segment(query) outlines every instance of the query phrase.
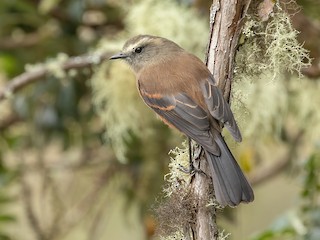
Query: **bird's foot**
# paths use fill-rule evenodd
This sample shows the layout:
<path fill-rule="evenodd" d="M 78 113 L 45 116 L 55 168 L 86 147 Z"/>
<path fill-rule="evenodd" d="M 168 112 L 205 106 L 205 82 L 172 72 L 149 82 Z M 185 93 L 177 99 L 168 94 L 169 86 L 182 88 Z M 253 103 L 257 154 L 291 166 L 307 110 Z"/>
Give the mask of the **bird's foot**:
<path fill-rule="evenodd" d="M 180 164 L 179 165 L 178 169 L 182 172 L 188 174 L 193 174 L 194 170 L 194 169 L 193 165 L 191 168 L 191 166 L 188 168 Z"/>
<path fill-rule="evenodd" d="M 186 167 L 181 165 L 182 164 L 179 164 L 179 168 L 178 169 L 182 172 L 188 174 L 193 175 L 197 173 L 203 174 L 207 176 L 207 174 L 199 168 L 197 168 L 191 163 L 189 166 L 189 168 Z"/>

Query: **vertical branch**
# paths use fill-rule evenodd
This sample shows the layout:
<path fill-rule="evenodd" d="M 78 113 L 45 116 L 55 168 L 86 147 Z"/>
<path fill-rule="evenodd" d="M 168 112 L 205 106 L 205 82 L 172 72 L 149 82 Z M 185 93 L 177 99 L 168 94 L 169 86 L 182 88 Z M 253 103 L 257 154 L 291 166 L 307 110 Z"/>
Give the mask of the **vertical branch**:
<path fill-rule="evenodd" d="M 207 67 L 212 73 L 218 85 L 223 92 L 226 99 L 229 103 L 231 88 L 231 82 L 233 77 L 234 65 L 234 60 L 238 42 L 244 21 L 245 15 L 250 4 L 251 0 L 233 0 L 227 1 L 217 0 L 213 0 L 213 3 L 211 7 L 210 20 L 210 37 L 208 45 L 206 60 Z"/>
<path fill-rule="evenodd" d="M 242 29 L 244 17 L 250 4 L 251 0 L 232 0 L 228 1 L 218 0 L 213 0 L 210 12 L 210 36 L 207 49 L 206 64 L 208 68 L 212 73 L 215 79 L 216 83 L 222 91 L 226 100 L 230 103 L 231 84 L 233 76 L 235 55 L 240 34 Z M 196 197 L 196 205 L 197 207 L 195 221 L 192 225 L 193 239 L 199 240 L 212 239 L 218 239 L 219 234 L 216 222 L 216 212 L 214 206 L 207 207 L 205 201 L 209 199 L 212 189 L 211 179 L 204 174 L 199 173 L 194 176 L 191 187 Z M 195 166 L 205 173 L 209 173 L 208 164 L 200 146 L 192 145 L 192 159 Z"/>

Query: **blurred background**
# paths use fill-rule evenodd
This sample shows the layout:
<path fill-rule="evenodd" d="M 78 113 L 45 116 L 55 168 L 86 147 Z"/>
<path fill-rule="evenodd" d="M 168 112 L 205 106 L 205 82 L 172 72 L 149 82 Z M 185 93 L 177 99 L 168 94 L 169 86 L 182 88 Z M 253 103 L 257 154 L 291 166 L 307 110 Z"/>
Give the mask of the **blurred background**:
<path fill-rule="evenodd" d="M 167 127 L 140 100 L 131 71 L 123 62 L 106 62 L 107 56 L 120 50 L 125 40 L 137 34 L 146 33 L 170 38 L 204 60 L 209 33 L 209 9 L 212 1 L 200 0 L 0 0 L 0 239 L 21 240 L 41 240 L 160 239 L 154 235 L 158 221 L 152 209 L 160 202 L 170 159 L 169 150 L 181 145 L 185 138 Z M 318 0 L 287 1 L 258 1 L 251 7 L 236 59 L 235 79 L 232 96 L 232 106 L 244 137 L 242 144 L 235 144 L 226 133 L 232 151 L 254 186 L 256 199 L 252 204 L 218 213 L 218 223 L 226 233 L 232 233 L 229 239 L 243 240 L 248 239 L 320 239 L 320 141 L 320 4 Z M 10 88 L 6 87 L 13 81 L 20 83 Z"/>

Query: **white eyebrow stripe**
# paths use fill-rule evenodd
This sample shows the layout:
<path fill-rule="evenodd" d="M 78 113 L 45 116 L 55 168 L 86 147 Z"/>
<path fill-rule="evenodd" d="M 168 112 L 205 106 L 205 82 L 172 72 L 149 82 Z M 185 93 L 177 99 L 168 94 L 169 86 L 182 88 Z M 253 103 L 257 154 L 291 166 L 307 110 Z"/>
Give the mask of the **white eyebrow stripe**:
<path fill-rule="evenodd" d="M 125 48 L 128 50 L 130 49 L 131 50 L 132 49 L 140 43 L 142 41 L 140 41 L 137 43 L 131 44 Z"/>
<path fill-rule="evenodd" d="M 130 51 L 131 50 L 138 46 L 139 46 L 146 42 L 150 39 L 149 37 L 145 37 L 141 39 L 137 42 L 131 44 L 127 46 L 124 50 Z"/>

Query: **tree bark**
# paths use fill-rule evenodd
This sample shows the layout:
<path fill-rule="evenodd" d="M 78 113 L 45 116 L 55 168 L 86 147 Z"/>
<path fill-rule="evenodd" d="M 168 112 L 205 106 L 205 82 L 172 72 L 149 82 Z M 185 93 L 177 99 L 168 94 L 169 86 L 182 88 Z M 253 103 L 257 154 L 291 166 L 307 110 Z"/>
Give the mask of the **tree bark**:
<path fill-rule="evenodd" d="M 222 91 L 226 100 L 230 103 L 231 86 L 233 77 L 235 55 L 240 35 L 244 21 L 244 17 L 252 0 L 231 0 L 227 1 L 219 0 L 213 0 L 210 12 L 210 33 L 207 51 L 206 62 L 207 67 L 212 73 L 215 79 L 216 83 Z M 196 173 L 191 184 L 192 189 L 195 196 L 197 209 L 195 216 L 195 222 L 191 225 L 192 239 L 199 240 L 218 239 L 219 233 L 216 221 L 216 210 L 213 205 L 209 207 L 203 202 L 208 200 L 212 187 L 211 178 L 207 177 L 210 174 Z M 193 164 L 195 167 L 205 173 L 209 173 L 208 165 L 204 155 L 200 146 L 192 144 L 191 153 Z"/>

